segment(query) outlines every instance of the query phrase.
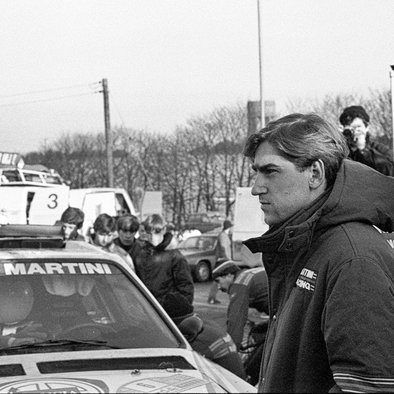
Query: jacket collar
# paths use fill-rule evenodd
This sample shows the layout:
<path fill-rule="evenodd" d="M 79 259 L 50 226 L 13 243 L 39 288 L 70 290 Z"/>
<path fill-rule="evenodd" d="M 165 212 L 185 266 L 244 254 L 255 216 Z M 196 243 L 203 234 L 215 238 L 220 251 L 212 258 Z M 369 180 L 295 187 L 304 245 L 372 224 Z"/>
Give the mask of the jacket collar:
<path fill-rule="evenodd" d="M 259 237 L 249 239 L 243 242 L 253 253 L 259 252 L 268 253 L 293 253 L 302 248 L 308 248 L 311 242 L 316 224 L 321 215 L 321 210 L 332 189 L 328 189 L 306 209 L 301 210 L 295 214 L 284 223 L 280 225 L 271 227 L 266 233 Z"/>

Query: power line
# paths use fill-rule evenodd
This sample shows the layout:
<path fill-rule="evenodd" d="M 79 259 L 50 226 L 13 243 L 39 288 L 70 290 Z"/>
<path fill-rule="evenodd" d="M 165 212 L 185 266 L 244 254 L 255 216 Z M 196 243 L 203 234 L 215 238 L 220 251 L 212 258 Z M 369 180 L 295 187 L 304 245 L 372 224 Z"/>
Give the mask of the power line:
<path fill-rule="evenodd" d="M 89 96 L 100 92 L 89 92 L 91 93 L 86 93 L 78 94 L 63 96 L 54 97 L 46 99 L 41 99 L 29 101 L 20 102 L 16 103 L 0 104 L 0 107 L 5 107 L 22 105 L 35 103 L 53 101 L 65 99 L 74 97 Z"/>
<path fill-rule="evenodd" d="M 8 98 L 21 96 L 38 94 L 62 90 L 73 89 L 83 87 L 88 87 L 92 89 L 96 89 L 99 87 L 94 85 L 96 85 L 102 84 L 100 83 L 102 82 L 93 82 L 95 83 L 85 84 L 75 85 L 63 87 L 39 90 L 35 91 L 31 91 L 19 93 L 8 95 L 0 95 L 0 98 Z"/>

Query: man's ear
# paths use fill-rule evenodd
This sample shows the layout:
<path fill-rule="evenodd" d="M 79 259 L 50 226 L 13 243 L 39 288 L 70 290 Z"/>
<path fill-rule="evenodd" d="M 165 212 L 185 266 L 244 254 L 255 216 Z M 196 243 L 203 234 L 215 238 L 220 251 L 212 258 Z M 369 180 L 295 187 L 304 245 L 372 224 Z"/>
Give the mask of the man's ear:
<path fill-rule="evenodd" d="M 310 172 L 309 185 L 311 189 L 316 189 L 325 184 L 326 179 L 325 178 L 325 169 L 324 164 L 321 159 L 319 159 L 312 163 L 310 167 Z"/>

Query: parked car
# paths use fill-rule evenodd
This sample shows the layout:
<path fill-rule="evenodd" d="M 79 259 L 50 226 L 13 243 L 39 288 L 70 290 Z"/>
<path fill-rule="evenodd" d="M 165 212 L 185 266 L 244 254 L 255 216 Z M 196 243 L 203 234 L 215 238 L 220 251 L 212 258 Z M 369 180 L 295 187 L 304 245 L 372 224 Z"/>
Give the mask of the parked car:
<path fill-rule="evenodd" d="M 215 266 L 217 258 L 215 253 L 218 234 L 200 234 L 202 235 L 191 236 L 181 242 L 178 246 L 178 248 L 185 257 L 188 263 L 195 281 L 202 282 L 207 281 L 211 278 L 211 273 Z"/>
<path fill-rule="evenodd" d="M 216 214 L 208 213 L 198 213 L 194 214 L 191 214 L 185 224 L 184 228 L 187 230 L 197 229 L 202 233 L 208 232 L 221 227 L 223 223 L 224 219 L 220 215 Z"/>
<path fill-rule="evenodd" d="M 113 393 L 146 392 L 256 392 L 255 388 L 225 369 L 194 352 L 185 338 L 160 305 L 122 258 L 82 241 L 69 241 L 65 244 L 60 235 L 60 226 L 5 225 L 0 228 L 0 392 L 16 393 L 21 392 L 39 393 L 59 392 Z"/>

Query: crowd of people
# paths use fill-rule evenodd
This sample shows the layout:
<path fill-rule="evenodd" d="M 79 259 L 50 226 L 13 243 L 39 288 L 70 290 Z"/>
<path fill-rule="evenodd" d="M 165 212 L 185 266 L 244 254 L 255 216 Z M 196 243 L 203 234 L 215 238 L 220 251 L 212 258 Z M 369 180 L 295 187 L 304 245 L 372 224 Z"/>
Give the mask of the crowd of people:
<path fill-rule="evenodd" d="M 270 317 L 265 344 L 258 357 L 259 392 L 291 392 L 394 391 L 394 250 L 380 233 L 394 233 L 394 180 L 392 150 L 372 140 L 369 134 L 370 117 L 362 106 L 350 106 L 339 117 L 341 128 L 335 127 L 316 114 L 292 114 L 271 122 L 264 128 L 248 137 L 243 153 L 249 159 L 256 174 L 251 193 L 258 198 L 269 230 L 261 236 L 243 241 L 252 253 L 263 253 L 263 267 L 242 270 L 232 259 L 230 231 L 233 223 L 226 220 L 218 237 L 217 264 L 212 273 L 213 283 L 208 294 L 208 303 L 218 303 L 216 296 L 218 289 L 229 294 L 226 331 L 200 319 L 193 309 L 194 285 L 186 259 L 176 248 L 173 231 L 160 215 L 151 215 L 140 223 L 134 215 L 124 215 L 116 220 L 104 214 L 97 218 L 88 241 L 110 252 L 120 255 L 136 273 L 169 314 L 195 350 L 245 379 L 246 375 L 239 353 L 249 309 L 253 308 Z M 74 208 L 68 208 L 61 218 L 64 237 L 69 240 L 78 239 L 84 213 Z"/>

